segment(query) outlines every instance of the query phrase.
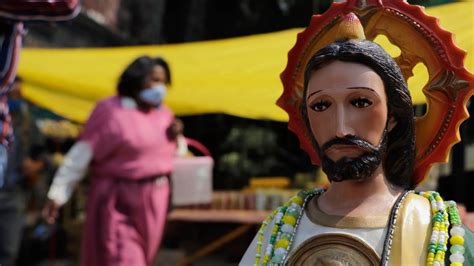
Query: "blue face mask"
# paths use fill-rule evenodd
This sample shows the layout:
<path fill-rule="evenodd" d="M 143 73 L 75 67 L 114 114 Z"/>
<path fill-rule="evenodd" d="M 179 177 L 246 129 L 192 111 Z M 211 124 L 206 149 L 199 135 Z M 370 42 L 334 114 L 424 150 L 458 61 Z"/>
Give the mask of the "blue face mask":
<path fill-rule="evenodd" d="M 143 89 L 139 94 L 139 98 L 143 101 L 151 105 L 155 106 L 159 106 L 163 100 L 166 94 L 166 89 L 165 85 L 161 84 L 151 88 Z"/>

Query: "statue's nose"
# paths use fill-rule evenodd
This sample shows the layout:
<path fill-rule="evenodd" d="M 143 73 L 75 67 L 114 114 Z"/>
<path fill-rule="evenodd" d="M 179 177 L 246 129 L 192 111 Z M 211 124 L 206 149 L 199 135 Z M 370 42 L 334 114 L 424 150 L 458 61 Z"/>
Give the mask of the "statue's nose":
<path fill-rule="evenodd" d="M 352 126 L 351 124 L 350 117 L 347 112 L 343 106 L 339 106 L 337 109 L 336 118 L 336 131 L 335 133 L 336 137 L 342 138 L 349 135 L 354 135 L 354 131 Z"/>

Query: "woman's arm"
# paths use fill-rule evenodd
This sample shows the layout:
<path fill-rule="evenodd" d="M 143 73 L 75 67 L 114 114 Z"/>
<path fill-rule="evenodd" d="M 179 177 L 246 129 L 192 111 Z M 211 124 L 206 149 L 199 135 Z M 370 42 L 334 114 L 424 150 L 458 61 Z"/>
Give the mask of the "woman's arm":
<path fill-rule="evenodd" d="M 50 223 L 54 223 L 54 222 L 58 215 L 59 208 L 67 202 L 71 196 L 76 185 L 85 175 L 89 167 L 90 161 L 92 160 L 93 154 L 91 146 L 86 141 L 79 141 L 73 145 L 66 155 L 62 164 L 54 176 L 53 181 L 48 193 L 48 201 L 43 209 L 43 217 Z"/>

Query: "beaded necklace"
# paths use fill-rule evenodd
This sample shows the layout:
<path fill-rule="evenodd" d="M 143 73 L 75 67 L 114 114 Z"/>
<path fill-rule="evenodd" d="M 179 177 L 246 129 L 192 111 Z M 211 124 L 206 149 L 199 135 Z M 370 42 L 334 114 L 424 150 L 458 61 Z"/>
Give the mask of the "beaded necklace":
<path fill-rule="evenodd" d="M 458 210 L 454 201 L 446 201 L 445 203 L 438 193 L 434 191 L 430 191 L 428 192 L 418 192 L 419 195 L 423 196 L 429 200 L 431 204 L 433 217 L 432 218 L 433 228 L 428 249 L 428 253 L 426 263 L 427 266 L 439 266 L 444 265 L 447 248 L 448 238 L 451 245 L 450 250 L 451 254 L 449 258 L 451 266 L 462 266 L 465 260 L 464 255 L 465 250 L 464 246 L 464 237 L 465 232 L 461 225 L 461 221 Z M 448 229 L 451 224 L 451 229 L 448 234 Z M 449 237 L 449 233 L 451 233 L 451 237 Z"/>
<path fill-rule="evenodd" d="M 271 235 L 263 257 L 262 266 L 267 266 L 269 263 L 273 265 L 282 265 L 290 249 L 296 233 L 300 220 L 303 215 L 305 206 L 308 200 L 314 196 L 320 194 L 325 190 L 321 189 L 313 189 L 315 190 L 301 191 L 282 206 L 278 208 L 270 214 L 262 224 L 257 234 L 257 240 L 255 266 L 259 265 L 263 235 L 267 226 L 268 226 L 275 217 L 275 220 Z"/>
<path fill-rule="evenodd" d="M 271 235 L 262 260 L 262 266 L 273 265 L 280 265 L 284 264 L 296 234 L 297 229 L 304 212 L 305 207 L 308 201 L 315 196 L 323 193 L 324 189 L 313 189 L 315 190 L 302 191 L 271 213 L 262 224 L 257 234 L 256 256 L 254 265 L 258 266 L 260 262 L 263 237 L 266 228 L 274 218 L 275 220 Z M 433 216 L 433 228 L 432 233 L 428 247 L 428 253 L 426 263 L 427 266 L 439 266 L 444 265 L 445 254 L 447 250 L 447 244 L 449 235 L 448 230 L 450 224 L 452 225 L 449 239 L 451 246 L 450 250 L 451 254 L 450 258 L 451 266 L 462 266 L 464 261 L 464 237 L 465 232 L 461 225 L 459 214 L 454 201 L 450 201 L 444 202 L 437 192 L 418 192 L 416 193 L 428 199 L 431 203 Z M 398 213 L 402 203 L 406 196 L 413 191 L 406 191 L 399 196 L 392 209 L 389 220 L 389 226 L 383 250 L 381 265 L 387 265 L 389 258 L 390 251 Z"/>

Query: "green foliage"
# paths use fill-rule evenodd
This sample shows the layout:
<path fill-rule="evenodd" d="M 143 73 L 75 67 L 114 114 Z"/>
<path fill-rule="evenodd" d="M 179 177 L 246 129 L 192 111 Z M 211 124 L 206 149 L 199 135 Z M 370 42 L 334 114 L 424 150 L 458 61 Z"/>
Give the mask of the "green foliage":
<path fill-rule="evenodd" d="M 281 151 L 277 143 L 277 134 L 270 128 L 253 125 L 249 126 L 245 125 L 239 125 L 232 128 L 221 147 L 224 152 L 217 162 L 217 176 L 221 176 L 227 178 L 226 188 L 240 188 L 246 185 L 250 177 L 261 176 L 266 176 L 275 172 L 285 167 L 285 163 L 280 161 L 278 155 Z"/>

